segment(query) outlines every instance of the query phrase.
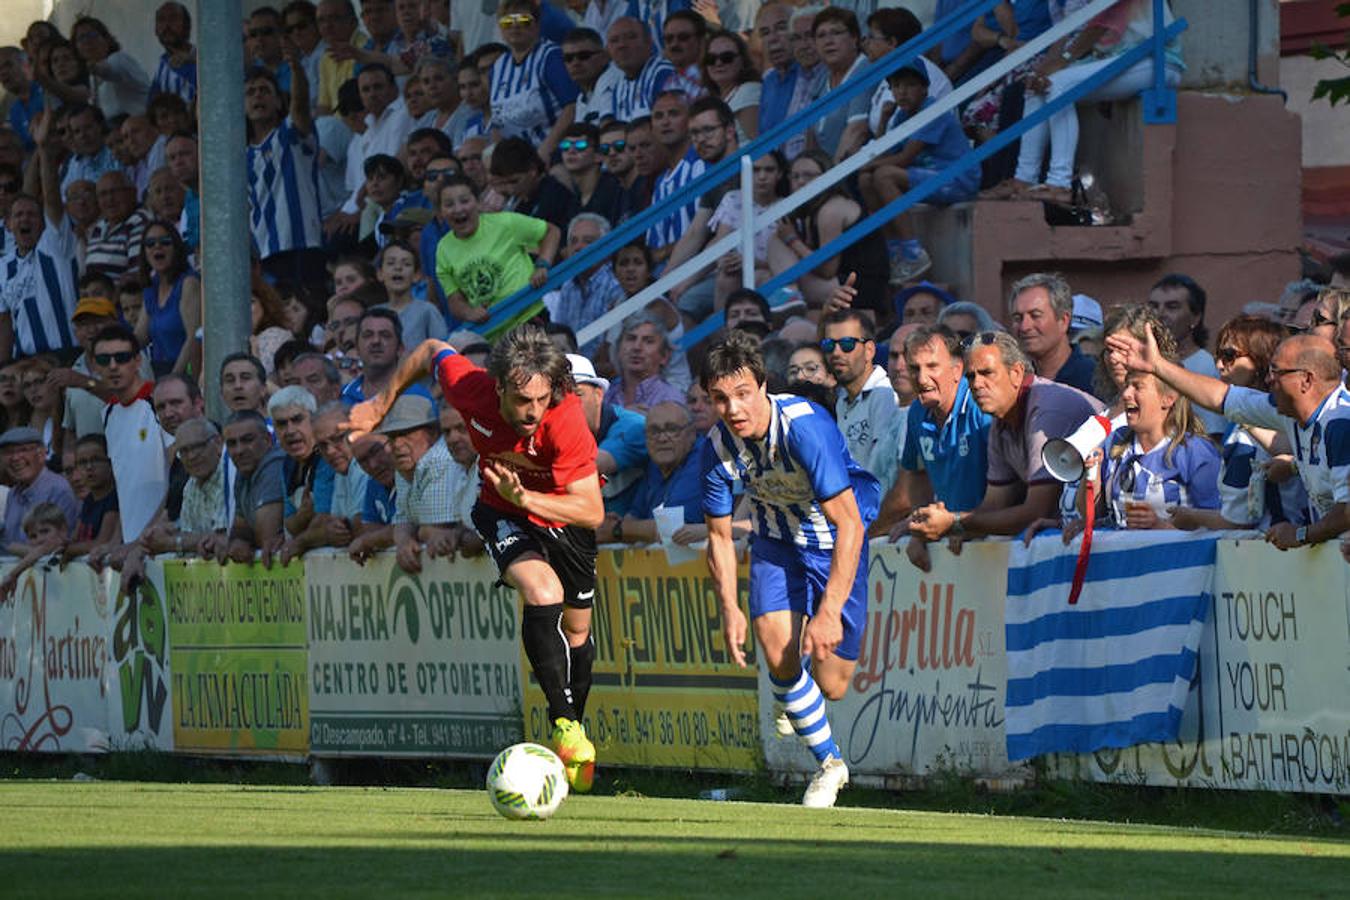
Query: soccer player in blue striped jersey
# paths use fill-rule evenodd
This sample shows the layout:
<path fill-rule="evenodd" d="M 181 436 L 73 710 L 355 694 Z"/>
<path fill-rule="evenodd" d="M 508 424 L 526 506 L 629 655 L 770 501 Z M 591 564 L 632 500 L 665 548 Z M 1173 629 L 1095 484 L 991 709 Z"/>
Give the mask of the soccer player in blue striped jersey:
<path fill-rule="evenodd" d="M 743 484 L 751 504 L 752 521 L 749 610 L 758 645 L 768 668 L 776 700 L 784 709 L 794 730 L 820 764 L 803 797 L 803 806 L 833 807 L 839 789 L 848 783 L 848 771 L 825 714 L 825 699 L 839 700 L 846 692 L 860 650 L 867 610 L 866 529 L 879 510 L 880 483 L 850 456 L 845 439 L 826 410 L 800 397 L 767 393 L 764 362 L 755 342 L 736 331 L 707 357 L 702 382 L 720 419 L 711 429 L 704 453 L 703 507 L 708 529 L 708 564 L 723 613 L 729 651 L 738 664 L 745 667 L 746 619 L 738 604 L 736 558 L 731 529 L 734 484 Z"/>

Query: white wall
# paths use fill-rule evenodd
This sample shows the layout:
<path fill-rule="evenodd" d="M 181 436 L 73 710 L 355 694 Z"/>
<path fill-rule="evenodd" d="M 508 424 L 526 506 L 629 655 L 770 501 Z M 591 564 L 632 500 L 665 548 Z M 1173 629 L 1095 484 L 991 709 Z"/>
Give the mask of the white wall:
<path fill-rule="evenodd" d="M 1307 56 L 1291 56 L 1280 59 L 1280 86 L 1289 93 L 1287 109 L 1302 116 L 1303 167 L 1341 166 L 1350 165 L 1350 105 L 1343 103 L 1333 109 L 1326 99 L 1311 101 L 1312 92 L 1318 80 L 1345 77 L 1345 67 L 1334 60 L 1317 61 Z"/>

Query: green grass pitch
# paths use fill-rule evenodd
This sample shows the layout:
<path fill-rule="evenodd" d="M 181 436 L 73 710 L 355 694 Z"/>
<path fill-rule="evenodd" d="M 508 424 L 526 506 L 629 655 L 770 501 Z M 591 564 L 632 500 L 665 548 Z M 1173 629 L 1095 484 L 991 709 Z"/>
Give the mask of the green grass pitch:
<path fill-rule="evenodd" d="M 510 822 L 496 815 L 482 791 L 5 781 L 0 788 L 0 897 L 424 896 L 571 896 L 886 897 L 1084 896 L 1131 897 L 1266 895 L 1288 897 L 1343 896 L 1350 879 L 1350 842 L 1169 827 L 858 808 L 815 811 L 775 804 L 574 796 L 548 822 Z"/>

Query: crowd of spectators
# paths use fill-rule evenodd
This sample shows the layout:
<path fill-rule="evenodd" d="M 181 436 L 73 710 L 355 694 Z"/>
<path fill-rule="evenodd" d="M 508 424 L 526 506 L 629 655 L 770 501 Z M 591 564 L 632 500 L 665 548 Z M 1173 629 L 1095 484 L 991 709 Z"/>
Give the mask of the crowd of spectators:
<path fill-rule="evenodd" d="M 906 8 L 860 2 L 818 6 L 748 0 L 523 0 L 460 4 L 439 0 L 296 0 L 255 10 L 241 23 L 253 334 L 217 371 L 204 371 L 196 53 L 189 10 L 172 1 L 157 7 L 154 32 L 164 51 L 150 75 L 100 19 L 81 16 L 68 34 L 36 21 L 19 47 L 0 48 L 5 123 L 0 129 L 0 447 L 6 550 L 28 563 L 56 551 L 134 572 L 154 552 L 285 562 L 315 547 L 344 547 L 357 561 L 393 546 L 400 566 L 415 572 L 426 558 L 481 551 L 468 516 L 479 482 L 468 425 L 425 384 L 407 391 L 375 434 L 349 435 L 344 411 L 390 384 L 403 356 L 427 338 L 443 339 L 481 365 L 502 332 L 536 319 L 567 353 L 606 484 L 602 542 L 695 544 L 706 536 L 699 504 L 704 435 L 717 415 L 698 383 L 699 362 L 721 334 L 739 330 L 761 342 L 772 390 L 801 393 L 834 413 L 854 455 L 888 490 L 874 536 L 909 537 L 909 557 L 925 567 L 929 542 L 1077 527 L 1089 493 L 1053 480 L 1040 457 L 1043 446 L 1104 411 L 1117 426 L 1101 448 L 1101 520 L 1125 528 L 1262 528 L 1281 547 L 1333 538 L 1350 526 L 1349 261 L 1335 260 L 1322 282 L 1293 285 L 1285 301 L 1225 323 L 1210 344 L 1204 288 L 1185 274 L 1167 275 L 1143 298 L 1088 298 L 1052 272 L 1023 277 L 993 311 L 922 279 L 933 262 L 914 221 L 902 214 L 770 297 L 740 286 L 748 266 L 763 284 L 917 185 L 943 177 L 928 204 L 1028 196 L 1064 202 L 1074 165 L 1077 115 L 1069 108 L 1023 138 L 1020 151 L 951 177 L 947 170 L 1009 120 L 1074 86 L 1152 31 L 1152 2 L 1123 0 L 970 103 L 936 119 L 785 219 L 759 227 L 752 261 L 730 252 L 601 333 L 576 339 L 594 321 L 743 223 L 737 179 L 695 194 L 686 188 L 704 172 L 923 31 Z M 1011 1 L 755 161 L 752 206 L 760 212 L 925 109 L 1082 3 Z M 506 318 L 493 310 L 638 212 L 674 200 L 641 237 Z M 1151 82 L 1133 69 L 1092 98 L 1122 99 Z M 724 331 L 691 347 L 684 336 L 715 312 L 725 315 Z M 224 416 L 208 419 L 206 397 L 219 398 Z M 1169 51 L 1168 78 L 1184 65 Z"/>

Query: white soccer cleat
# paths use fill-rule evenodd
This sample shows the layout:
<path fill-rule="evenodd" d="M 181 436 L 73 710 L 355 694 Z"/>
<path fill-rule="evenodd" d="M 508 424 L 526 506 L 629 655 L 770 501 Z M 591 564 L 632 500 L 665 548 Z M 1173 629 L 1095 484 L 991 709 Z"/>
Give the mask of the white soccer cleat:
<path fill-rule="evenodd" d="M 794 736 L 795 732 L 785 707 L 782 703 L 775 701 L 773 706 L 774 716 L 774 724 L 776 733 L 779 738 L 786 738 Z"/>
<path fill-rule="evenodd" d="M 839 790 L 849 783 L 849 770 L 842 759 L 831 756 L 823 762 L 807 787 L 802 800 L 802 806 L 809 808 L 832 808 L 835 804 Z"/>

